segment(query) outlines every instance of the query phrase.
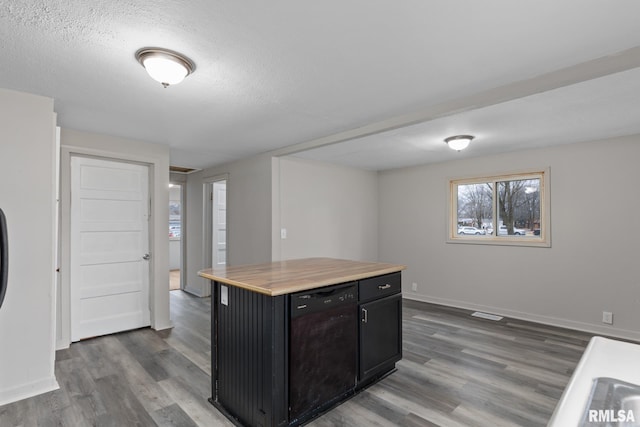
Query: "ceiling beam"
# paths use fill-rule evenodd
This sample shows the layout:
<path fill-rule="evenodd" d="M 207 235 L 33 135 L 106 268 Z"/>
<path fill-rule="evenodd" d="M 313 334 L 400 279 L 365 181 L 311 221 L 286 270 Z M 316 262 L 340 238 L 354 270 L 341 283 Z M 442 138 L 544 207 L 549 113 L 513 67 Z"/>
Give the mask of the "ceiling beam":
<path fill-rule="evenodd" d="M 583 82 L 640 67 L 640 45 L 623 51 L 527 79 L 484 91 L 471 95 L 437 104 L 415 112 L 390 118 L 345 131 L 271 151 L 271 155 L 277 157 L 284 156 L 385 132 L 441 118 L 514 100 Z"/>

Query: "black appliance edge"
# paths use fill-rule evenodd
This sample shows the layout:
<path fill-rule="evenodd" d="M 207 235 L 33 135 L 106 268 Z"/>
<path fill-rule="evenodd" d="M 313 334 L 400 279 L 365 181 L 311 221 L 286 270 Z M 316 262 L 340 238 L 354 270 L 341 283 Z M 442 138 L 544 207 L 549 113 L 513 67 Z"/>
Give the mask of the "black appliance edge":
<path fill-rule="evenodd" d="M 0 208 L 0 307 L 2 306 L 6 293 L 8 282 L 8 239 L 5 213 Z"/>

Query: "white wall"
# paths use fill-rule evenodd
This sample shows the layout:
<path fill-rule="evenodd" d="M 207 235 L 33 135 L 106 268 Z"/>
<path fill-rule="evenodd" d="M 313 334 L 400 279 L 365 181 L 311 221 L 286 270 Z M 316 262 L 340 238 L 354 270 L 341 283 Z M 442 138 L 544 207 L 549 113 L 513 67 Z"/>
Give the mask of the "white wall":
<path fill-rule="evenodd" d="M 186 192 L 186 201 L 187 211 L 182 215 L 186 215 L 186 230 L 183 230 L 183 237 L 187 239 L 184 246 L 186 252 L 184 258 L 184 271 L 182 277 L 186 278 L 183 284 L 183 290 L 198 296 L 207 296 L 211 293 L 208 287 L 208 281 L 197 276 L 197 272 L 205 267 L 203 217 L 203 186 L 202 171 L 187 175 Z"/>
<path fill-rule="evenodd" d="M 188 175 L 187 190 L 188 209 L 187 218 L 187 230 L 186 283 L 185 290 L 199 296 L 205 296 L 210 294 L 208 281 L 196 275 L 199 270 L 210 267 L 210 261 L 205 257 L 203 185 L 213 177 L 227 175 L 227 257 L 229 265 L 271 262 L 271 236 L 272 164 L 270 156 L 261 155 L 190 174 Z"/>
<path fill-rule="evenodd" d="M 181 245 L 181 239 L 171 239 L 169 242 L 169 270 L 175 270 L 180 269 Z"/>
<path fill-rule="evenodd" d="M 274 251 L 273 260 L 313 257 L 331 257 L 357 260 L 376 261 L 378 257 L 378 185 L 376 172 L 367 171 L 324 163 L 290 157 L 277 159 L 274 174 L 278 174 L 278 199 L 274 201 Z M 283 227 L 287 233 L 286 239 L 281 239 L 279 234 Z"/>
<path fill-rule="evenodd" d="M 408 268 L 403 274 L 403 291 L 405 297 L 480 310 L 605 334 L 640 339 L 640 268 L 636 217 L 640 209 L 639 181 L 640 135 L 597 142 L 589 142 L 523 152 L 518 152 L 389 171 L 380 173 L 380 213 L 379 256 L 386 261 L 407 264 Z M 446 229 L 448 180 L 452 178 L 508 172 L 550 166 L 551 220 L 551 248 L 539 248 L 450 244 L 445 243 Z M 602 311 L 614 312 L 614 326 L 610 327 L 601 324 Z M 412 282 L 418 283 L 418 292 L 411 292 Z"/>
<path fill-rule="evenodd" d="M 272 189 L 271 185 L 272 165 L 270 156 L 262 155 L 232 163 L 227 170 L 210 170 L 205 176 L 218 176 L 223 172 L 228 174 L 227 189 L 227 241 L 228 261 L 229 265 L 235 265 L 271 262 L 271 227 L 272 223 L 271 198 Z"/>
<path fill-rule="evenodd" d="M 294 158 L 272 158 L 266 154 L 188 175 L 187 192 L 187 282 L 184 289 L 198 296 L 210 295 L 209 282 L 197 276 L 197 271 L 211 266 L 205 254 L 205 236 L 203 195 L 203 185 L 214 177 L 227 176 L 227 222 L 228 226 L 227 245 L 229 265 L 262 263 L 274 260 L 321 256 L 365 260 L 377 260 L 378 200 L 377 173 Z M 279 239 L 281 227 L 287 228 L 288 236 L 286 240 Z"/>
<path fill-rule="evenodd" d="M 150 281 L 150 293 L 151 327 L 159 330 L 171 327 L 169 308 L 169 239 L 167 230 L 169 194 L 168 190 L 169 180 L 169 147 L 161 145 L 125 139 L 106 135 L 84 132 L 62 128 L 61 133 L 61 206 L 62 210 L 61 233 L 61 253 L 62 257 L 61 272 L 62 295 L 58 305 L 58 314 L 61 318 L 62 327 L 58 334 L 58 348 L 69 346 L 69 276 L 69 243 L 70 157 L 75 154 L 97 156 L 113 159 L 136 162 L 149 165 L 150 169 L 150 192 L 153 200 L 150 231 L 152 262 Z"/>
<path fill-rule="evenodd" d="M 54 214 L 55 174 L 54 170 L 55 148 L 55 123 L 52 99 L 0 89 L 0 206 L 6 214 L 9 238 L 9 280 L 5 300 L 0 312 L 0 405 L 58 388 L 54 375 L 54 346 L 55 332 L 54 303 L 55 299 L 54 280 Z"/>

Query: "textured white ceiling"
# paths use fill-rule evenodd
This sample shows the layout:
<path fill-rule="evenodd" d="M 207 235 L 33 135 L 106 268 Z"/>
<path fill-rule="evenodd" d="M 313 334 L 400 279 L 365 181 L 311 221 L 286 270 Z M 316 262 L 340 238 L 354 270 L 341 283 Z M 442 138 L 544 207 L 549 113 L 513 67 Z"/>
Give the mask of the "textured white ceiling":
<path fill-rule="evenodd" d="M 434 106 L 640 46 L 640 33 L 637 29 L 640 1 L 562 0 L 521 1 L 505 0 L 392 1 L 366 0 L 309 2 L 300 0 L 246 1 L 197 0 L 185 1 L 157 1 L 13 0 L 0 4 L 0 87 L 53 97 L 60 126 L 171 145 L 172 164 L 201 168 L 258 153 L 317 139 Z M 541 98 L 509 101 L 504 105 L 488 106 L 423 125 L 427 136 L 439 134 L 441 128 L 463 129 L 478 135 L 478 151 L 483 139 L 487 150 L 527 148 L 584 123 L 596 124 L 601 134 L 610 129 L 638 132 L 618 115 L 590 107 L 590 92 L 607 99 L 609 85 L 605 82 L 596 87 L 535 95 Z M 134 58 L 135 51 L 145 46 L 159 46 L 182 52 L 195 62 L 198 70 L 181 84 L 166 89 L 149 78 Z M 407 165 L 402 153 L 413 148 L 398 142 L 384 149 L 389 163 L 383 164 L 371 153 L 372 161 L 359 167 L 383 168 Z M 423 140 L 420 126 L 391 134 L 395 141 Z M 626 91 L 618 90 L 614 105 L 626 102 L 634 120 L 638 110 Z M 535 135 L 501 147 L 499 142 L 534 129 Z M 457 153 L 447 153 L 421 156 L 421 162 L 442 160 Z M 631 71 L 612 86 L 624 87 L 638 76 Z M 370 145 L 385 144 L 384 134 L 372 135 Z M 540 111 L 536 127 L 523 118 Z M 317 158 L 333 156 L 316 149 Z M 571 111 L 576 105 L 586 106 L 581 113 Z M 348 165 L 349 155 L 338 155 Z M 324 150 L 339 149 L 336 144 Z"/>
<path fill-rule="evenodd" d="M 450 115 L 405 127 L 297 153 L 297 157 L 318 160 L 371 170 L 381 170 L 444 161 L 454 158 L 473 157 L 482 155 L 563 144 L 588 141 L 632 134 L 640 134 L 640 67 L 631 70 L 481 108 Z M 444 142 L 445 137 L 459 134 L 473 134 L 475 138 L 466 150 L 454 153 Z"/>

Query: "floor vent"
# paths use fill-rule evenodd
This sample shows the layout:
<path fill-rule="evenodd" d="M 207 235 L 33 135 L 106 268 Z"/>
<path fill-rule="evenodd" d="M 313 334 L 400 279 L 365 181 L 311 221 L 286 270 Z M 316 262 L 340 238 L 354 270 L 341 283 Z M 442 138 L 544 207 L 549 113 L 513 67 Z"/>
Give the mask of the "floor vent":
<path fill-rule="evenodd" d="M 504 318 L 501 316 L 480 312 L 475 312 L 470 315 L 472 316 L 481 318 L 496 321 L 498 321 Z"/>

